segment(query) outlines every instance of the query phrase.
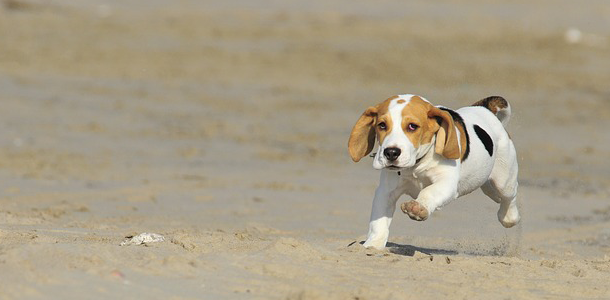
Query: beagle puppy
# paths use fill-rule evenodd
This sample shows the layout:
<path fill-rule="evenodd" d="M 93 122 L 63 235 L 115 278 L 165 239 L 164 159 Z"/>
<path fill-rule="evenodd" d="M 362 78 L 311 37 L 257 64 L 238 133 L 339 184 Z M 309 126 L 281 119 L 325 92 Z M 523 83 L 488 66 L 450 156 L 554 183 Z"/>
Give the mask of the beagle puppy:
<path fill-rule="evenodd" d="M 379 145 L 373 159 L 373 168 L 381 170 L 380 182 L 374 196 L 368 234 L 364 247 L 384 248 L 388 239 L 390 226 L 398 198 L 405 193 L 414 199 L 401 204 L 401 210 L 413 220 L 422 221 L 428 219 L 433 212 L 459 197 L 470 193 L 480 187 L 488 197 L 501 205 L 497 213 L 499 222 L 508 229 L 518 223 L 520 219 L 516 199 L 518 184 L 517 180 L 518 168 L 516 152 L 512 141 L 505 128 L 510 118 L 512 108 L 504 98 L 496 96 L 489 97 L 456 111 L 440 106 L 435 106 L 421 96 L 407 94 L 392 97 L 374 106 L 367 108 L 353 127 L 348 143 L 348 150 L 353 161 L 357 162 L 371 152 L 377 139 Z"/>

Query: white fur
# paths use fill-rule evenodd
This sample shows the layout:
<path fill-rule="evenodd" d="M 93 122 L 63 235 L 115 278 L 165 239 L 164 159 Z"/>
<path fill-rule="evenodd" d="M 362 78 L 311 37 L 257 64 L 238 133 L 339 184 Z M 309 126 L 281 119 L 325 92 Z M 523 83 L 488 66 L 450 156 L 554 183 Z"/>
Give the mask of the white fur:
<path fill-rule="evenodd" d="M 399 95 L 398 98 L 392 100 L 388 107 L 391 118 L 394 125 L 390 132 L 379 146 L 378 150 L 373 160 L 373 167 L 379 170 L 387 167 L 406 168 L 411 167 L 415 164 L 416 160 L 423 156 L 430 148 L 434 144 L 422 145 L 420 148 L 416 149 L 405 134 L 400 125 L 402 118 L 402 112 L 405 106 L 408 105 L 411 99 L 415 95 L 407 94 Z M 401 149 L 401 154 L 397 160 L 390 163 L 383 154 L 383 150 L 390 147 L 395 147 Z M 398 103 L 399 100 L 404 100 L 404 103 Z M 428 102 L 425 98 L 419 97 L 424 101 Z"/>
<path fill-rule="evenodd" d="M 403 108 L 410 102 L 412 95 L 404 95 L 391 101 L 388 108 L 392 121 L 394 124 L 390 132 L 379 147 L 380 151 L 376 153 L 373 163 L 373 167 L 376 169 L 381 169 L 389 166 L 387 160 L 383 154 L 383 149 L 391 147 L 396 147 L 400 149 L 402 153 L 395 163 L 396 166 L 405 166 L 414 164 L 415 160 L 411 155 L 404 155 L 407 153 L 413 153 L 415 149 L 411 142 L 405 135 L 400 125 L 400 123 Z M 398 103 L 399 100 L 404 100 L 404 103 Z"/>
<path fill-rule="evenodd" d="M 462 116 L 470 138 L 470 152 L 468 158 L 464 161 L 448 159 L 434 152 L 434 138 L 430 144 L 422 145 L 416 150 L 399 126 L 395 126 L 379 147 L 373 162 L 374 168 L 381 169 L 380 182 L 374 196 L 367 240 L 363 243 L 365 247 L 384 248 L 389 237 L 389 229 L 398 199 L 403 194 L 409 195 L 428 210 L 429 215 L 458 197 L 468 194 L 480 187 L 486 195 L 499 204 L 498 218 L 504 227 L 511 227 L 518 223 L 520 218 L 516 203 L 518 165 L 514 146 L 498 117 L 485 108 L 478 106 L 463 107 L 456 111 Z M 388 106 L 394 124 L 400 124 L 402 116 L 401 111 L 413 95 L 403 95 Z M 387 147 L 397 147 L 401 149 L 401 154 L 397 161 L 398 169 L 390 169 L 382 151 Z M 491 157 L 473 129 L 475 124 L 485 130 L 493 140 L 493 153 Z M 396 102 L 401 99 L 405 100 L 404 105 Z M 416 166 L 415 159 L 421 159 Z M 502 121 L 508 122 L 508 117 Z"/>

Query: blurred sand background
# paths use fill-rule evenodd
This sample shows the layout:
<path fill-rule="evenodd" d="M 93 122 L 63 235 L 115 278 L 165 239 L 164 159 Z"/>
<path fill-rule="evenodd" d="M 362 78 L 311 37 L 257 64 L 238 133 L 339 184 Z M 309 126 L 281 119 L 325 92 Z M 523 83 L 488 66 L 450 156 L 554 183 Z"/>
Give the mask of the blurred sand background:
<path fill-rule="evenodd" d="M 404 1 L 131 1 L 3 0 L 0 11 L 0 299 L 242 299 L 610 299 L 610 6 L 607 1 Z M 436 104 L 458 108 L 490 95 L 502 95 L 512 103 L 513 116 L 509 130 L 519 152 L 522 225 L 507 231 L 496 221 L 496 204 L 479 192 L 457 200 L 425 222 L 413 222 L 398 211 L 393 222 L 387 251 L 364 250 L 359 244 L 367 232 L 371 201 L 379 176 L 367 159 L 354 165 L 345 149 L 350 128 L 365 108 L 399 92 L 421 94 Z M 118 246 L 124 237 L 143 232 L 163 233 L 167 241 L 147 246 Z"/>

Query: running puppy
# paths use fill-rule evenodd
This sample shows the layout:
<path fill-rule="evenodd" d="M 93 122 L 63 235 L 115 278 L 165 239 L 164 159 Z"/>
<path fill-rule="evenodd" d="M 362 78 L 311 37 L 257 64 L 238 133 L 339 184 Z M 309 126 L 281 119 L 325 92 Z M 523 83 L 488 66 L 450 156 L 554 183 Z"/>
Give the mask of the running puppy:
<path fill-rule="evenodd" d="M 353 128 L 348 143 L 349 155 L 356 162 L 371 152 L 377 138 L 379 146 L 373 160 L 373 168 L 381 170 L 380 182 L 374 196 L 368 234 L 364 247 L 384 248 L 388 239 L 390 226 L 398 198 L 404 193 L 415 199 L 401 204 L 401 210 L 413 220 L 424 221 L 435 211 L 458 197 L 468 194 L 480 187 L 485 194 L 500 205 L 497 215 L 500 222 L 507 229 L 518 223 L 520 219 L 516 201 L 518 167 L 516 153 L 512 140 L 505 129 L 511 114 L 510 106 L 504 98 L 495 96 L 486 98 L 466 107 L 454 111 L 441 106 L 434 106 L 422 97 L 408 94 L 393 97 L 365 110 Z"/>

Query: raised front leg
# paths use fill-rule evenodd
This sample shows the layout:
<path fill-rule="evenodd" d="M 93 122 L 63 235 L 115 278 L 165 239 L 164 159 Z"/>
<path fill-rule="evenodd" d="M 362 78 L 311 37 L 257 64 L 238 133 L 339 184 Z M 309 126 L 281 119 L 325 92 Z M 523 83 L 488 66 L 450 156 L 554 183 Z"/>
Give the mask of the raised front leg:
<path fill-rule="evenodd" d="M 439 179 L 437 181 L 423 189 L 419 194 L 416 200 L 407 201 L 401 205 L 401 210 L 413 220 L 422 221 L 426 220 L 430 215 L 433 212 L 438 208 L 443 206 L 458 197 L 457 184 L 458 179 L 453 176 L 448 176 Z"/>
<path fill-rule="evenodd" d="M 380 183 L 376 190 L 374 199 L 373 200 L 372 210 L 370 219 L 368 237 L 364 244 L 365 247 L 373 247 L 377 249 L 383 249 L 387 242 L 389 235 L 389 229 L 398 199 L 402 193 L 399 188 L 399 177 L 396 172 L 388 171 L 383 170 L 381 174 Z"/>

